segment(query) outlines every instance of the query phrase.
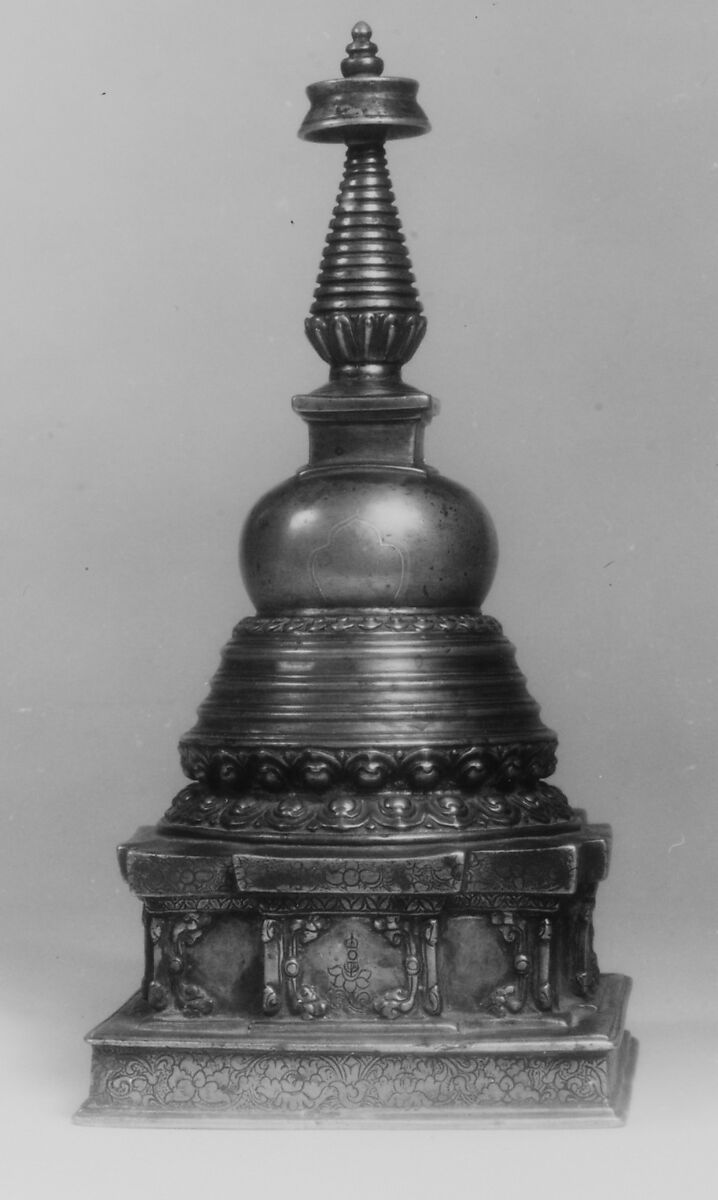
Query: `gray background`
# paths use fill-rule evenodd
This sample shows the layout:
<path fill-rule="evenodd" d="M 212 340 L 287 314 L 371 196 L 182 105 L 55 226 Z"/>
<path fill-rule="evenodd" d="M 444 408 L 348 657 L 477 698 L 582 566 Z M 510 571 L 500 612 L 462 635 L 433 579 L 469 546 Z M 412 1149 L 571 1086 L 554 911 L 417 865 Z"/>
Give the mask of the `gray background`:
<path fill-rule="evenodd" d="M 234 1189 L 366 1197 L 382 1173 L 386 1189 L 425 1196 L 501 1183 L 502 1195 L 622 1194 L 634 1185 L 697 1195 L 715 1116 L 717 878 L 715 848 L 716 325 L 718 290 L 718 11 L 714 2 L 420 1 L 242 3 L 230 0 L 29 0 L 4 6 L 0 74 L 2 145 L 2 452 L 4 735 L 2 989 L 4 1173 L 12 1200 L 38 1194 L 125 1196 L 182 1196 Z M 89 1057 L 81 1035 L 128 996 L 141 975 L 140 908 L 119 880 L 113 848 L 139 824 L 157 819 L 182 782 L 176 752 L 235 620 L 251 611 L 236 570 L 236 535 L 253 501 L 304 461 L 305 429 L 289 412 L 290 394 L 321 384 L 325 370 L 301 334 L 341 168 L 341 151 L 297 141 L 306 83 L 335 74 L 353 20 L 371 20 L 389 73 L 417 76 L 433 135 L 391 147 L 390 165 L 430 330 L 406 377 L 442 399 L 442 413 L 427 435 L 428 460 L 481 495 L 498 527 L 502 562 L 485 609 L 502 619 L 547 722 L 561 735 L 558 783 L 593 819 L 612 823 L 617 844 L 610 878 L 599 894 L 597 946 L 603 968 L 635 975 L 629 1023 L 643 1041 L 631 1125 L 623 1133 L 494 1135 L 344 1134 L 278 1135 L 91 1132 L 67 1124 L 86 1091 Z"/>

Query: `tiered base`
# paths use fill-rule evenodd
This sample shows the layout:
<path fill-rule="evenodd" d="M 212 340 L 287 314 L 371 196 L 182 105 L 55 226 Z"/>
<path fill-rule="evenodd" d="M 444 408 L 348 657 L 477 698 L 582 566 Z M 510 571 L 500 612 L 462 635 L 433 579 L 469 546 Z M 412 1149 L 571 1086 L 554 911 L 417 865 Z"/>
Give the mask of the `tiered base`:
<path fill-rule="evenodd" d="M 338 847 L 274 844 L 263 846 L 216 839 L 172 838 L 146 827 L 119 850 L 123 873 L 144 907 L 145 971 L 141 992 L 88 1037 L 93 1049 L 92 1092 L 78 1119 L 123 1124 L 395 1122 L 609 1124 L 619 1123 L 625 1114 L 636 1046 L 623 1027 L 630 980 L 600 973 L 593 949 L 592 913 L 598 883 L 606 874 L 610 837 L 606 827 L 585 825 L 579 816 L 573 832 L 456 839 L 442 844 Z"/>
<path fill-rule="evenodd" d="M 302 1125 L 370 1125 L 374 1122 L 502 1126 L 556 1124 L 573 1127 L 622 1124 L 627 1110 L 637 1045 L 622 1024 L 631 981 L 621 975 L 603 976 L 594 1001 L 577 1014 L 573 1028 L 505 1019 L 499 1028 L 485 1020 L 458 1024 L 441 1018 L 428 1026 L 421 1022 L 379 1028 L 374 1024 L 340 1029 L 283 1021 L 267 1024 L 202 1018 L 180 1023 L 171 1019 L 158 1023 L 157 1015 L 138 995 L 88 1036 L 93 1052 L 91 1095 L 76 1115 L 78 1122 L 120 1125 L 213 1126 L 270 1125 L 278 1122 Z"/>

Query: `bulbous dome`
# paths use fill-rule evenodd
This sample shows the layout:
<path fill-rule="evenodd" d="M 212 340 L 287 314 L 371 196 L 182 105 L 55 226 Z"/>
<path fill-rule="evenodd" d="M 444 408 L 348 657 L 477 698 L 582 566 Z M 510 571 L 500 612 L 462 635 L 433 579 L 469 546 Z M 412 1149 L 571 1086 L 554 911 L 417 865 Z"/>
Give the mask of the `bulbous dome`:
<path fill-rule="evenodd" d="M 486 508 L 466 489 L 435 472 L 376 467 L 307 472 L 285 482 L 263 497 L 249 515 L 241 540 L 240 557 L 243 576 L 250 597 L 260 615 L 308 607 L 412 606 L 472 609 L 481 605 L 493 580 L 498 554 L 495 530 Z"/>

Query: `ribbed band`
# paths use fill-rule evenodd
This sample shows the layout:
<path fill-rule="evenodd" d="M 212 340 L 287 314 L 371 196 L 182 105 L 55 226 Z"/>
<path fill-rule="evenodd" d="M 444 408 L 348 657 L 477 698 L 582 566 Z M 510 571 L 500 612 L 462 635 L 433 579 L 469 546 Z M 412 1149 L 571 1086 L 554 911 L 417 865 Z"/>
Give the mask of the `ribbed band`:
<path fill-rule="evenodd" d="M 379 144 L 348 146 L 344 174 L 326 243 L 311 311 L 312 315 L 333 312 L 385 310 L 420 313 L 422 309 L 395 202 L 383 146 Z"/>

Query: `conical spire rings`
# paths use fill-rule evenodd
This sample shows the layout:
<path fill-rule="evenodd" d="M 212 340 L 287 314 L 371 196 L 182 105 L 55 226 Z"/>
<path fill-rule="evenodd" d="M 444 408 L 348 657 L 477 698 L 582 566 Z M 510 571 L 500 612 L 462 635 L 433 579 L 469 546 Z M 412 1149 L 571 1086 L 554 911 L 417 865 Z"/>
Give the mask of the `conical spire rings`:
<path fill-rule="evenodd" d="M 311 311 L 305 325 L 308 338 L 321 357 L 340 375 L 348 368 L 366 367 L 369 374 L 396 373 L 402 364 L 411 358 L 424 336 L 426 325 L 394 198 L 383 145 L 377 142 L 348 145 L 344 174 L 326 242 Z"/>

